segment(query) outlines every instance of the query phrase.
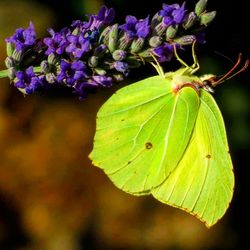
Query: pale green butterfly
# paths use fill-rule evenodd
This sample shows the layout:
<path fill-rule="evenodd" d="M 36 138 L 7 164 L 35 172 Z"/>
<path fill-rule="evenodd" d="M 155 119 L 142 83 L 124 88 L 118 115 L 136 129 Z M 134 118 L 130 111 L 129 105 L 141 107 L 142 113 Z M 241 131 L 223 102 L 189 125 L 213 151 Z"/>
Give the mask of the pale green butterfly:
<path fill-rule="evenodd" d="M 214 99 L 208 91 L 212 89 L 207 83 L 208 79 L 212 79 L 212 75 L 207 75 L 200 77 L 193 75 L 199 68 L 193 45 L 193 52 L 194 64 L 190 67 L 176 55 L 177 59 L 185 66 L 176 71 L 164 74 L 162 69 L 158 63 L 153 65 L 160 75 L 148 78 L 125 87 L 116 92 L 101 108 L 97 115 L 97 125 L 93 150 L 90 155 L 94 165 L 100 167 L 117 187 L 133 195 L 144 195 L 151 194 L 159 201 L 184 210 L 196 216 L 209 227 L 216 223 L 225 213 L 233 196 L 234 182 L 233 168 L 228 146 L 225 128 L 221 113 Z"/>

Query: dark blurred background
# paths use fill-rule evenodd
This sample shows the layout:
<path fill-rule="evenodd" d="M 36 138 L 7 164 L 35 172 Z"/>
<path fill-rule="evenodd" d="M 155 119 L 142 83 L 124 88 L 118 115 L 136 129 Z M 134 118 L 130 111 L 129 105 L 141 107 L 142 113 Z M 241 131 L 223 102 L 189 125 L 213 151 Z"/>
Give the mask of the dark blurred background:
<path fill-rule="evenodd" d="M 136 197 L 126 194 L 115 187 L 100 170 L 91 166 L 88 155 L 91 150 L 95 126 L 95 116 L 98 109 L 117 87 L 90 96 L 87 100 L 80 102 L 68 92 L 50 93 L 46 95 L 36 95 L 23 98 L 22 94 L 10 86 L 7 79 L 0 79 L 0 239 L 0 249 L 41 250 L 124 249 L 149 249 L 250 249 L 249 236 L 249 179 L 250 119 L 249 104 L 250 76 L 249 71 L 244 73 L 218 87 L 215 92 L 215 96 L 224 116 L 236 179 L 234 198 L 228 211 L 221 221 L 209 230 L 195 218 L 179 210 L 162 204 L 149 197 Z M 59 29 L 70 24 L 74 19 L 82 19 L 86 13 L 96 13 L 102 4 L 115 8 L 117 14 L 116 21 L 122 24 L 127 13 L 142 18 L 152 15 L 161 8 L 162 3 L 182 3 L 182 1 L 139 1 L 111 0 L 107 1 L 95 0 L 90 1 L 84 0 L 59 1 L 53 0 L 0 0 L 0 66 L 4 70 L 5 47 L 4 38 L 10 36 L 17 27 L 27 27 L 30 20 L 34 22 L 38 36 L 46 36 L 48 27 Z M 208 10 L 216 10 L 218 14 L 215 20 L 207 30 L 207 43 L 197 51 L 201 64 L 201 73 L 224 74 L 232 65 L 241 51 L 244 58 L 250 58 L 249 11 L 246 1 L 218 1 L 208 0 Z M 132 72 L 127 84 L 154 73 L 150 67 L 146 66 Z M 195 5 L 196 0 L 191 0 L 186 2 L 190 9 Z"/>

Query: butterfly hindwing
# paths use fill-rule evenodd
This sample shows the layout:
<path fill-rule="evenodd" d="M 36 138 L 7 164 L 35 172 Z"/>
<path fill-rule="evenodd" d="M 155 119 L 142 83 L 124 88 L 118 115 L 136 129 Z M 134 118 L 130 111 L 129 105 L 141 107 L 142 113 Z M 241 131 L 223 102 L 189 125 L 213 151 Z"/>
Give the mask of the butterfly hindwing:
<path fill-rule="evenodd" d="M 160 186 L 154 189 L 152 193 L 155 198 L 163 202 L 183 209 L 195 215 L 209 227 L 216 223 L 222 217 L 226 211 L 232 198 L 234 183 L 234 178 L 231 160 L 228 147 L 223 119 L 219 109 L 211 95 L 205 91 L 201 89 L 201 103 L 193 133 L 188 146 L 181 160 L 176 168 Z"/>

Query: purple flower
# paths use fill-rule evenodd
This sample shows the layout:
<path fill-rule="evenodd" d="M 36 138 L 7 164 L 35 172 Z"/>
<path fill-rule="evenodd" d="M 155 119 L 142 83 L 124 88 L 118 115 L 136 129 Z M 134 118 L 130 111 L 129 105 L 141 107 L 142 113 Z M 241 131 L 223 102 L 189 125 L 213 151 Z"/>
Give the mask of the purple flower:
<path fill-rule="evenodd" d="M 174 45 L 166 42 L 164 44 L 158 47 L 154 48 L 154 50 L 153 51 L 155 55 L 159 57 L 159 62 L 162 62 L 169 61 L 173 58 L 174 52 Z"/>
<path fill-rule="evenodd" d="M 185 2 L 184 2 L 181 7 L 179 4 L 166 5 L 168 4 L 163 4 L 163 8 L 158 14 L 163 17 L 163 23 L 167 26 L 179 24 L 183 22 L 184 21 L 185 13 L 186 13 L 185 6 Z"/>
<path fill-rule="evenodd" d="M 114 63 L 114 67 L 118 72 L 122 72 L 125 76 L 128 76 L 129 72 L 128 65 L 128 63 L 120 61 L 115 61 Z"/>
<path fill-rule="evenodd" d="M 136 17 L 129 15 L 126 18 L 126 23 L 122 25 L 120 25 L 120 29 L 128 33 L 131 38 L 138 38 L 136 37 L 146 38 L 149 34 L 150 30 L 149 21 L 149 17 L 146 17 L 148 18 L 138 20 Z"/>
<path fill-rule="evenodd" d="M 32 46 L 35 43 L 36 39 L 36 34 L 34 28 L 34 26 L 32 22 L 30 22 L 29 26 L 27 29 L 21 28 L 16 29 L 14 35 L 9 38 L 6 39 L 6 42 L 10 42 L 10 43 L 14 44 L 17 51 L 20 51 L 24 49 L 28 46 Z"/>
<path fill-rule="evenodd" d="M 74 61 L 73 63 L 69 63 L 63 60 L 62 60 L 60 64 L 61 71 L 60 73 L 57 77 L 57 81 L 59 82 L 63 82 L 67 85 L 69 86 L 73 86 L 77 81 L 81 81 L 83 79 L 87 77 L 87 68 L 84 62 L 80 61 Z"/>
<path fill-rule="evenodd" d="M 88 29 L 88 31 L 98 30 L 103 27 L 109 25 L 113 22 L 115 15 L 114 9 L 112 8 L 108 9 L 106 6 L 102 6 L 97 15 L 86 15 L 90 18 L 89 19 L 86 23 L 86 21 L 83 22 L 79 20 L 73 21 L 72 25 L 71 26 L 80 30 L 80 31 L 85 33 Z"/>
<path fill-rule="evenodd" d="M 99 85 L 105 87 L 111 87 L 112 85 L 112 81 L 113 83 L 112 77 L 107 76 L 95 75 L 97 76 L 93 76 L 92 79 Z"/>
<path fill-rule="evenodd" d="M 61 55 L 65 52 L 65 48 L 67 47 L 69 43 L 67 39 L 67 36 L 70 35 L 70 31 L 68 28 L 63 28 L 60 32 L 56 32 L 52 29 L 49 29 L 48 31 L 51 36 L 43 39 L 44 44 L 48 47 L 45 53 L 47 55 L 53 54 Z"/>
<path fill-rule="evenodd" d="M 32 94 L 38 90 L 43 88 L 45 85 L 45 80 L 44 76 L 38 76 L 34 73 L 33 68 L 31 65 L 29 68 L 28 68 L 24 71 L 17 71 L 16 73 L 16 77 L 17 81 L 15 82 L 15 86 L 18 88 L 23 89 L 25 93 L 30 94 Z"/>
<path fill-rule="evenodd" d="M 74 58 L 78 59 L 82 57 L 85 53 L 89 52 L 91 48 L 89 39 L 84 37 L 81 33 L 79 36 L 75 35 L 70 35 L 67 37 L 68 45 L 65 50 L 68 53 L 72 54 Z"/>
<path fill-rule="evenodd" d="M 98 87 L 111 87 L 112 85 L 112 77 L 108 76 L 103 76 L 97 75 L 92 77 L 86 78 L 82 81 L 78 81 L 74 86 L 74 93 L 78 94 L 79 95 L 79 99 L 82 100 L 86 98 L 88 94 L 88 93 L 92 93 L 96 91 Z"/>

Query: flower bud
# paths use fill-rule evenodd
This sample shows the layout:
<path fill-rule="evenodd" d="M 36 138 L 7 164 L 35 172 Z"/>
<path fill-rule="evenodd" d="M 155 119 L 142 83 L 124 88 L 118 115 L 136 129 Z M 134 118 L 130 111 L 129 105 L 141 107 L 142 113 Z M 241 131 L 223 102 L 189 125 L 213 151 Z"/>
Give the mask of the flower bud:
<path fill-rule="evenodd" d="M 56 82 L 56 77 L 54 73 L 47 73 L 45 76 L 46 81 L 51 84 Z"/>
<path fill-rule="evenodd" d="M 115 50 L 112 54 L 113 59 L 117 61 L 121 61 L 125 59 L 127 54 L 127 52 L 122 50 Z"/>
<path fill-rule="evenodd" d="M 107 44 L 109 39 L 109 35 L 111 28 L 110 26 L 107 26 L 102 32 L 100 36 L 100 42 L 102 42 L 106 44 Z"/>
<path fill-rule="evenodd" d="M 201 0 L 196 4 L 195 9 L 195 13 L 198 17 L 199 16 L 205 11 L 207 3 L 207 0 Z"/>
<path fill-rule="evenodd" d="M 156 35 L 161 36 L 163 35 L 167 28 L 165 24 L 162 22 L 158 24 L 155 28 L 154 33 L 156 33 Z"/>
<path fill-rule="evenodd" d="M 150 46 L 155 48 L 156 47 L 160 46 L 162 42 L 162 38 L 158 36 L 154 36 L 150 38 L 149 43 Z"/>
<path fill-rule="evenodd" d="M 145 41 L 143 38 L 139 37 L 133 41 L 131 47 L 131 53 L 135 53 L 139 52 L 142 48 L 144 44 L 144 40 Z"/>
<path fill-rule="evenodd" d="M 106 71 L 104 69 L 100 68 L 96 68 L 94 69 L 97 74 L 100 75 L 105 75 L 106 73 Z"/>
<path fill-rule="evenodd" d="M 12 57 L 16 63 L 20 63 L 23 58 L 23 51 L 18 51 L 15 49 L 12 55 Z"/>
<path fill-rule="evenodd" d="M 178 26 L 176 25 L 172 25 L 168 27 L 166 31 L 166 37 L 167 41 L 169 39 L 173 39 L 176 35 L 178 30 Z"/>
<path fill-rule="evenodd" d="M 15 66 L 15 62 L 13 58 L 9 56 L 5 59 L 5 64 L 7 68 L 10 68 Z"/>
<path fill-rule="evenodd" d="M 116 73 L 112 75 L 114 81 L 116 82 L 120 82 L 124 80 L 125 79 L 124 75 L 119 73 Z"/>
<path fill-rule="evenodd" d="M 12 56 L 12 55 L 14 51 L 15 47 L 11 42 L 7 42 L 6 45 L 7 52 L 7 56 Z"/>
<path fill-rule="evenodd" d="M 187 29 L 191 28 L 196 22 L 197 20 L 197 16 L 194 12 L 190 12 L 188 16 L 183 25 L 184 28 Z"/>
<path fill-rule="evenodd" d="M 120 38 L 118 41 L 118 48 L 121 50 L 127 50 L 130 45 L 132 41 L 132 39 L 125 31 L 124 33 Z"/>
<path fill-rule="evenodd" d="M 118 33 L 118 24 L 116 24 L 112 26 L 110 31 L 109 34 L 108 47 L 111 53 L 114 51 L 115 51 L 116 47 L 117 47 Z"/>
<path fill-rule="evenodd" d="M 211 11 L 213 12 L 208 12 L 201 15 L 200 18 L 200 24 L 203 25 L 207 26 L 215 17 L 216 15 L 216 11 Z"/>
<path fill-rule="evenodd" d="M 162 20 L 164 18 L 157 13 L 153 16 L 151 23 L 151 28 L 154 29 Z"/>
<path fill-rule="evenodd" d="M 146 50 L 145 50 L 139 53 L 139 56 L 143 58 L 152 58 L 152 49 L 148 49 Z"/>
<path fill-rule="evenodd" d="M 13 67 L 12 67 L 8 69 L 8 76 L 11 81 L 15 79 L 15 77 L 16 69 Z"/>
<path fill-rule="evenodd" d="M 50 63 L 49 65 L 48 61 L 45 60 L 41 62 L 41 65 L 40 65 L 43 72 L 46 73 L 50 72 L 51 68 Z"/>
<path fill-rule="evenodd" d="M 48 58 L 48 63 L 52 65 L 56 65 L 56 64 L 58 61 L 58 57 L 54 54 L 53 53 L 49 55 Z"/>
<path fill-rule="evenodd" d="M 91 56 L 88 60 L 88 65 L 93 68 L 97 66 L 98 64 L 98 57 L 96 56 Z"/>
<path fill-rule="evenodd" d="M 104 44 L 99 45 L 96 49 L 95 47 L 94 54 L 92 55 L 99 57 L 97 58 L 102 58 L 108 51 L 108 49 L 106 45 Z"/>
<path fill-rule="evenodd" d="M 196 39 L 197 38 L 193 35 L 188 35 L 184 36 L 174 39 L 175 42 L 181 45 L 189 45 L 193 43 Z"/>

